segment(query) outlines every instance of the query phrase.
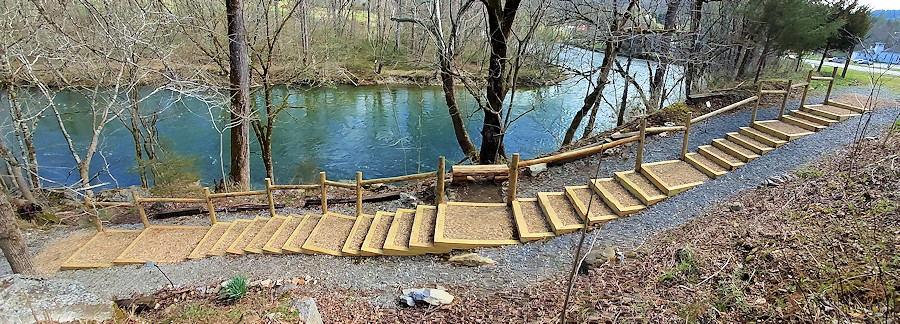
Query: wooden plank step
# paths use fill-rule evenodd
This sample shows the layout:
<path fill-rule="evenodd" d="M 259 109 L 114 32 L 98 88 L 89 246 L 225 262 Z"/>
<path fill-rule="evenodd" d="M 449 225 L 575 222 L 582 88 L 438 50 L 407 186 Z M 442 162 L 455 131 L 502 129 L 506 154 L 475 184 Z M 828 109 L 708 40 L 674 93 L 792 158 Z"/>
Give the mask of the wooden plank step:
<path fill-rule="evenodd" d="M 546 238 L 553 237 L 555 234 L 548 218 L 541 208 L 537 198 L 521 198 L 513 201 L 512 206 L 520 240 L 524 242 L 540 240 Z"/>
<path fill-rule="evenodd" d="M 61 270 L 69 270 L 86 269 L 104 267 L 109 267 L 114 265 L 114 261 L 142 232 L 142 230 L 114 230 L 108 229 L 101 232 L 96 233 L 92 238 L 65 260 L 60 267 Z"/>
<path fill-rule="evenodd" d="M 641 173 L 633 171 L 626 171 L 624 172 L 618 172 L 614 173 L 614 178 L 627 190 L 639 199 L 643 203 L 648 206 L 667 198 L 666 194 L 662 191 Z"/>
<path fill-rule="evenodd" d="M 220 256 L 226 254 L 228 248 L 236 241 L 243 231 L 253 223 L 253 220 L 245 219 L 235 219 L 226 231 L 219 239 L 207 254 L 209 256 Z"/>
<path fill-rule="evenodd" d="M 262 228 L 257 235 L 255 235 L 251 242 L 244 249 L 245 252 L 259 254 L 264 253 L 262 249 L 284 222 L 288 220 L 288 217 L 280 216 L 274 216 L 269 219 Z"/>
<path fill-rule="evenodd" d="M 863 112 L 867 111 L 867 109 L 861 108 L 850 104 L 837 102 L 829 100 L 825 103 L 828 105 L 840 108 L 858 113 L 862 114 Z"/>
<path fill-rule="evenodd" d="M 732 171 L 745 164 L 737 158 L 727 153 L 722 151 L 715 147 L 708 145 L 704 145 L 699 147 L 698 148 L 698 152 L 705 157 L 717 163 L 717 164 L 730 171 Z"/>
<path fill-rule="evenodd" d="M 514 214 L 511 207 L 504 203 L 447 202 L 439 205 L 436 221 L 434 242 L 436 246 L 447 248 L 458 249 L 519 244 Z"/>
<path fill-rule="evenodd" d="M 768 145 L 757 140 L 753 138 L 737 132 L 726 133 L 726 139 L 739 145 L 757 154 L 764 154 L 774 150 L 774 147 Z"/>
<path fill-rule="evenodd" d="M 372 223 L 369 228 L 366 236 L 360 250 L 370 255 L 383 255 L 384 253 L 383 247 L 389 230 L 395 214 L 393 213 L 383 211 L 379 211 L 375 215 Z"/>
<path fill-rule="evenodd" d="M 211 226 L 205 235 L 188 257 L 190 259 L 199 259 L 207 256 L 207 254 L 213 247 L 216 243 L 225 233 L 232 224 L 229 222 L 217 222 Z"/>
<path fill-rule="evenodd" d="M 306 242 L 310 235 L 317 225 L 322 216 L 317 214 L 306 214 L 301 222 L 294 230 L 291 235 L 282 247 L 283 251 L 297 253 L 305 253 L 312 254 L 316 252 L 303 250 L 302 246 Z"/>
<path fill-rule="evenodd" d="M 252 241 L 258 233 L 259 233 L 269 220 L 269 218 L 261 217 L 256 217 L 250 225 L 246 228 L 244 230 L 238 238 L 226 251 L 231 254 L 236 254 L 240 255 L 245 253 L 244 250 Z"/>
<path fill-rule="evenodd" d="M 342 256 L 342 250 L 356 221 L 356 217 L 329 212 L 322 216 L 318 223 L 302 246 L 303 250 L 324 254 L 338 256 Z"/>
<path fill-rule="evenodd" d="M 836 120 L 812 114 L 799 110 L 792 110 L 791 115 L 795 117 L 805 119 L 823 125 L 830 125 L 839 121 Z"/>
<path fill-rule="evenodd" d="M 563 192 L 539 192 L 537 198 L 542 211 L 547 217 L 554 232 L 558 235 L 573 232 L 584 227 L 584 222 L 576 209 L 568 200 Z"/>
<path fill-rule="evenodd" d="M 760 131 L 750 127 L 739 127 L 739 133 L 754 139 L 769 146 L 774 147 L 779 147 L 787 143 L 787 141 L 782 139 Z"/>
<path fill-rule="evenodd" d="M 278 254 L 283 253 L 283 247 L 295 230 L 301 223 L 303 221 L 304 217 L 300 215 L 292 214 L 276 231 L 266 243 L 262 250 L 266 253 L 271 253 Z"/>
<path fill-rule="evenodd" d="M 420 253 L 433 253 L 437 254 L 444 253 L 448 253 L 452 250 L 448 248 L 434 247 L 434 233 L 436 224 L 437 212 L 437 206 L 418 205 L 416 209 L 416 213 L 414 217 L 413 226 L 411 233 L 409 246 L 410 250 Z"/>
<path fill-rule="evenodd" d="M 788 115 L 784 115 L 778 119 L 782 121 L 804 129 L 806 130 L 815 132 L 826 128 L 827 126 L 810 121 L 805 119 L 794 117 Z"/>
<path fill-rule="evenodd" d="M 587 220 L 588 226 L 618 218 L 617 214 L 609 207 L 597 193 L 585 185 L 586 186 L 569 186 L 565 188 L 566 197 L 570 200 L 570 202 L 575 208 L 582 220 Z"/>
<path fill-rule="evenodd" d="M 784 122 L 779 120 L 767 120 L 765 121 L 756 121 L 751 127 L 779 138 L 790 141 L 801 137 L 813 134 L 813 132 L 807 130 Z"/>
<path fill-rule="evenodd" d="M 344 256 L 366 256 L 371 255 L 360 250 L 360 249 L 364 241 L 369 228 L 374 220 L 374 215 L 363 214 L 356 217 L 356 220 L 341 251 Z"/>
<path fill-rule="evenodd" d="M 641 166 L 641 172 L 652 182 L 656 185 L 669 196 L 685 191 L 701 184 L 710 179 L 706 175 L 685 161 L 677 160 L 672 160 L 646 164 Z"/>
<path fill-rule="evenodd" d="M 157 263 L 171 263 L 184 261 L 196 247 L 210 228 L 206 226 L 152 226 L 144 229 L 138 237 L 112 262 L 116 264 L 140 264 L 150 261 Z"/>
<path fill-rule="evenodd" d="M 708 176 L 712 178 L 717 178 L 727 173 L 728 170 L 723 167 L 716 162 L 711 160 L 705 156 L 701 154 L 692 152 L 685 155 L 685 160 L 699 170 Z"/>
<path fill-rule="evenodd" d="M 383 249 L 386 255 L 411 255 L 422 254 L 417 251 L 410 251 L 409 246 L 416 210 L 410 209 L 404 209 L 402 208 L 397 210 L 387 234 L 386 240 Z"/>
<path fill-rule="evenodd" d="M 744 147 L 739 144 L 730 141 L 725 139 L 713 139 L 712 146 L 724 152 L 737 158 L 744 163 L 748 163 L 754 159 L 759 157 L 759 155 Z"/>
<path fill-rule="evenodd" d="M 643 204 L 618 182 L 611 178 L 603 179 L 592 179 L 590 183 L 591 188 L 599 193 L 602 198 L 615 213 L 621 217 L 641 210 L 645 208 Z"/>
<path fill-rule="evenodd" d="M 801 106 L 800 110 L 814 115 L 825 117 L 830 119 L 842 121 L 855 116 L 857 116 L 860 114 L 853 111 L 837 107 L 826 105 L 806 105 L 802 107 Z"/>

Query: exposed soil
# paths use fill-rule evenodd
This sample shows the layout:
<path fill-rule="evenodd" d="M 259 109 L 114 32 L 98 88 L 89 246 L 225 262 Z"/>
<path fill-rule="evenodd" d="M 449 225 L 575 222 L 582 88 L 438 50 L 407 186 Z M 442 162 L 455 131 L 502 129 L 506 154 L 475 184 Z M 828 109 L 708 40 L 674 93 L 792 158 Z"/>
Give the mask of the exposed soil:
<path fill-rule="evenodd" d="M 546 196 L 550 207 L 556 215 L 558 220 L 561 222 L 563 226 L 577 225 L 584 224 L 584 222 L 573 205 L 569 201 L 564 193 L 551 193 Z"/>
<path fill-rule="evenodd" d="M 231 224 L 232 223 L 228 223 L 218 222 L 212 226 L 208 232 L 207 238 L 199 243 L 196 249 L 197 254 L 201 256 L 205 256 L 214 246 L 220 237 L 227 231 Z"/>
<path fill-rule="evenodd" d="M 445 210 L 444 237 L 452 239 L 483 240 L 513 240 L 517 239 L 516 232 L 516 227 L 512 209 L 506 206 L 481 206 L 447 205 Z"/>
<path fill-rule="evenodd" d="M 680 161 L 676 161 L 676 162 L 654 165 L 646 167 L 658 176 L 667 185 L 674 187 L 691 183 L 702 182 L 710 180 L 707 176 L 686 162 Z"/>
<path fill-rule="evenodd" d="M 397 225 L 396 234 L 393 244 L 396 246 L 405 247 L 409 246 L 410 239 L 415 213 L 415 211 L 399 211 L 395 217 L 394 221 Z"/>
<path fill-rule="evenodd" d="M 72 256 L 68 263 L 77 264 L 111 264 L 127 247 L 141 232 L 139 231 L 106 231 L 97 234 L 95 239 L 91 240 L 82 250 Z"/>
<path fill-rule="evenodd" d="M 137 260 L 141 261 L 150 260 L 155 260 L 178 261 L 186 259 L 204 236 L 209 228 L 163 228 L 151 227 L 146 229 L 139 239 L 127 253 L 122 255 L 123 259 Z"/>
<path fill-rule="evenodd" d="M 520 200 L 519 204 L 522 211 L 525 222 L 525 227 L 529 233 L 544 233 L 553 232 L 552 228 L 546 216 L 541 209 L 538 201 L 534 200 Z"/>

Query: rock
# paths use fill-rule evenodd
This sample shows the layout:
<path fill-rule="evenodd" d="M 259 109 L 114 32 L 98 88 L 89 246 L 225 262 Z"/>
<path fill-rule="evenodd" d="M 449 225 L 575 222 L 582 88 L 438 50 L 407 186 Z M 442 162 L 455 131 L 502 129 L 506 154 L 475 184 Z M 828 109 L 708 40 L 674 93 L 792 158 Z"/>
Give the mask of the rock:
<path fill-rule="evenodd" d="M 264 279 L 266 280 L 262 280 L 259 282 L 259 286 L 265 288 L 269 288 L 274 287 L 274 281 L 270 279 Z"/>
<path fill-rule="evenodd" d="M 96 321 L 100 322 L 112 319 L 114 304 L 88 292 L 82 284 L 74 280 L 52 279 L 15 275 L 0 276 L 0 318 L 2 323 L 36 323 L 35 315 L 40 320 L 51 320 L 57 322 L 82 321 Z"/>
<path fill-rule="evenodd" d="M 476 253 L 470 253 L 451 257 L 448 261 L 449 262 L 456 265 L 470 266 L 470 267 L 490 265 L 497 263 L 495 261 L 489 258 L 481 256 Z"/>
<path fill-rule="evenodd" d="M 614 262 L 618 255 L 624 263 L 624 254 L 618 253 L 615 247 L 610 246 L 603 249 L 598 249 L 592 250 L 585 255 L 584 261 L 578 273 L 587 274 L 590 269 L 596 268 L 608 262 Z"/>
<path fill-rule="evenodd" d="M 675 123 L 670 121 L 669 122 L 665 122 L 664 125 L 666 127 L 670 127 L 675 126 Z"/>
<path fill-rule="evenodd" d="M 528 171 L 530 176 L 535 176 L 545 171 L 547 171 L 548 168 L 546 163 L 539 163 L 541 164 L 536 164 L 528 166 Z"/>
<path fill-rule="evenodd" d="M 662 137 L 667 137 L 671 135 L 670 132 L 666 131 L 664 132 L 659 133 L 659 136 Z"/>
<path fill-rule="evenodd" d="M 292 290 L 296 288 L 297 284 L 293 282 L 288 282 L 287 284 L 281 285 L 276 288 L 275 293 L 276 295 L 280 295 L 284 293 Z"/>
<path fill-rule="evenodd" d="M 413 289 L 404 289 L 400 299 L 405 305 L 410 307 L 415 306 L 417 302 L 426 303 L 435 306 L 445 305 L 452 303 L 455 297 L 442 289 L 420 288 Z"/>
<path fill-rule="evenodd" d="M 401 204 L 408 207 L 412 207 L 417 205 L 418 203 L 418 199 L 415 194 L 416 193 L 400 193 L 400 200 Z"/>
<path fill-rule="evenodd" d="M 744 208 L 743 204 L 740 202 L 733 202 L 733 203 L 728 206 L 728 207 L 731 211 L 735 211 L 735 212 L 743 210 Z"/>
<path fill-rule="evenodd" d="M 315 299 L 310 297 L 297 297 L 291 299 L 290 305 L 291 309 L 299 313 L 301 323 L 314 324 L 322 324 L 323 322 L 321 315 L 317 308 Z"/>

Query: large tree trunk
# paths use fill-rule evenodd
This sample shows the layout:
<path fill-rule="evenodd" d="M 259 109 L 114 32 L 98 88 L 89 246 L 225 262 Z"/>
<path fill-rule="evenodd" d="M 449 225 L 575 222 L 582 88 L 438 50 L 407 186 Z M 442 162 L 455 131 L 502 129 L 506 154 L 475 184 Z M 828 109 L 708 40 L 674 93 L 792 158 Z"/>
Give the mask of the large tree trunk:
<path fill-rule="evenodd" d="M 478 153 L 470 137 L 466 128 L 465 122 L 458 107 L 455 95 L 455 82 L 451 74 L 449 58 L 446 58 L 446 55 L 441 55 L 440 62 L 440 76 L 448 110 L 453 126 L 457 141 L 464 154 L 474 163 L 479 161 L 478 157 Z"/>
<path fill-rule="evenodd" d="M 691 13 L 689 44 L 689 52 L 692 56 L 699 52 L 699 39 L 698 35 L 702 16 L 702 10 L 705 0 L 695 0 Z M 696 62 L 697 58 L 692 58 L 687 61 L 684 82 L 685 98 L 690 97 L 695 80 L 699 69 Z"/>
<path fill-rule="evenodd" d="M 827 42 L 826 45 L 823 51 L 823 53 L 817 68 L 817 72 L 820 72 L 828 53 L 829 49 Z"/>
<path fill-rule="evenodd" d="M 242 0 L 226 0 L 227 20 L 228 27 L 229 45 L 231 101 L 230 120 L 231 131 L 230 136 L 230 166 L 229 181 L 236 187 L 231 190 L 249 190 L 250 186 L 249 142 L 250 138 L 249 79 L 249 59 L 245 36 L 242 4 Z"/>
<path fill-rule="evenodd" d="M 737 74 L 735 79 L 742 79 L 746 73 L 747 67 L 748 67 L 751 55 L 755 47 L 753 46 L 747 46 L 744 50 L 744 54 L 743 54 L 739 65 L 737 70 Z"/>
<path fill-rule="evenodd" d="M 769 40 L 767 39 L 766 41 L 759 59 L 759 61 L 753 83 L 755 84 L 758 83 L 761 72 L 765 64 L 770 44 Z"/>
<path fill-rule="evenodd" d="M 662 91 L 665 86 L 665 79 L 669 60 L 668 55 L 671 44 L 672 36 L 666 33 L 663 37 L 662 47 L 658 51 L 658 64 L 654 75 L 650 82 L 650 102 L 654 107 L 647 107 L 649 113 L 656 107 L 662 107 L 661 97 Z M 664 29 L 669 30 L 675 28 L 675 20 L 678 8 L 682 0 L 669 0 L 664 20 Z"/>
<path fill-rule="evenodd" d="M 39 275 L 33 263 L 31 255 L 26 244 L 19 231 L 12 209 L 4 192 L 0 191 L 0 248 L 9 264 L 13 273 L 28 275 Z"/>
<path fill-rule="evenodd" d="M 498 157 L 504 154 L 501 144 L 504 133 L 502 125 L 502 115 L 503 103 L 507 94 L 506 81 L 506 72 L 508 60 L 508 46 L 507 41 L 521 0 L 507 0 L 504 5 L 501 0 L 484 0 L 488 24 L 488 32 L 490 39 L 490 47 L 489 66 L 487 80 L 487 105 L 484 110 L 484 119 L 481 133 L 482 137 L 482 143 L 480 153 L 480 163 L 485 164 L 492 164 L 496 162 Z"/>
<path fill-rule="evenodd" d="M 850 48 L 846 60 L 845 58 L 845 63 L 844 68 L 841 74 L 841 78 L 845 78 L 848 68 L 849 67 L 850 59 L 852 56 L 855 49 L 856 43 L 852 44 Z"/>

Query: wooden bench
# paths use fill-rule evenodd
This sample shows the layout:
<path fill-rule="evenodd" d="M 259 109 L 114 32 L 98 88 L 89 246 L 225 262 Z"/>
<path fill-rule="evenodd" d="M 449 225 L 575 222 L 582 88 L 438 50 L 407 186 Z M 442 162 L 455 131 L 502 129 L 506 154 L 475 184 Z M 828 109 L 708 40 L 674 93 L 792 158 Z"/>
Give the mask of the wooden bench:
<path fill-rule="evenodd" d="M 470 177 L 492 177 L 493 182 L 501 182 L 507 180 L 509 176 L 509 167 L 504 164 L 495 164 L 491 165 L 455 165 L 451 167 L 452 183 L 456 185 L 465 185 Z"/>

